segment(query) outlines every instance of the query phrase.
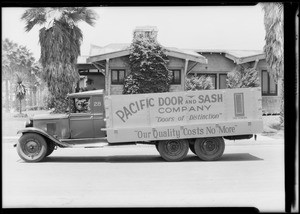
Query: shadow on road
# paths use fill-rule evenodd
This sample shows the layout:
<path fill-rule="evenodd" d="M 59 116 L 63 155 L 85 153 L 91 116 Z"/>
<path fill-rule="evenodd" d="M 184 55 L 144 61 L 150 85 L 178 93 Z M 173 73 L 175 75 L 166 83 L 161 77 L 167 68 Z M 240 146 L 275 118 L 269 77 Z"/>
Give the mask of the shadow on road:
<path fill-rule="evenodd" d="M 112 156 L 51 156 L 46 158 L 44 162 L 61 163 L 87 163 L 85 162 L 94 163 L 106 162 L 113 163 L 146 163 L 153 162 L 151 163 L 160 162 L 166 162 L 158 155 L 116 155 Z M 233 153 L 231 154 L 225 154 L 216 162 L 231 161 L 255 161 L 264 160 L 248 153 Z M 197 156 L 193 155 L 189 155 L 182 161 L 185 162 L 201 162 L 205 163 L 207 161 L 201 161 Z"/>
<path fill-rule="evenodd" d="M 264 160 L 260 158 L 252 155 L 248 153 L 234 153 L 230 154 L 225 154 L 221 157 L 219 161 L 255 161 Z"/>

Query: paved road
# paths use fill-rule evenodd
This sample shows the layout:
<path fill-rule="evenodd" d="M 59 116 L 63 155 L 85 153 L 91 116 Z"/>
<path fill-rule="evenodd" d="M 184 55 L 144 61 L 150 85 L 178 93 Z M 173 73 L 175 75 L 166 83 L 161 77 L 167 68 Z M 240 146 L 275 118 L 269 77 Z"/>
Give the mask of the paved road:
<path fill-rule="evenodd" d="M 107 147 L 100 149 L 58 149 L 44 162 L 31 164 L 22 162 L 12 146 L 13 139 L 5 139 L 3 143 L 3 207 L 133 207 L 171 207 L 183 207 L 190 206 L 194 207 L 227 206 L 255 206 L 261 211 L 284 211 L 284 146 L 282 140 L 264 137 L 255 142 L 239 141 L 227 143 L 223 157 L 219 161 L 211 162 L 202 162 L 190 152 L 184 161 L 173 163 L 163 161 L 154 147 L 146 145 L 111 147 Z"/>

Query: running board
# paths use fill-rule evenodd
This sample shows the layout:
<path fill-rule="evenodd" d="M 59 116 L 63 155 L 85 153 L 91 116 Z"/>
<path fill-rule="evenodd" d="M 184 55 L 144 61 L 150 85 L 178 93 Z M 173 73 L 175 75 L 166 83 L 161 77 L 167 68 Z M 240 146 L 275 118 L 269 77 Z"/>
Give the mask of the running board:
<path fill-rule="evenodd" d="M 107 146 L 108 144 L 106 136 L 105 138 L 91 138 L 73 139 L 61 139 L 60 141 L 69 146 L 67 147 L 78 148 L 93 148 Z"/>
<path fill-rule="evenodd" d="M 80 144 L 70 146 L 73 148 L 100 148 L 105 147 L 109 145 L 108 143 L 92 143 L 90 144 Z"/>

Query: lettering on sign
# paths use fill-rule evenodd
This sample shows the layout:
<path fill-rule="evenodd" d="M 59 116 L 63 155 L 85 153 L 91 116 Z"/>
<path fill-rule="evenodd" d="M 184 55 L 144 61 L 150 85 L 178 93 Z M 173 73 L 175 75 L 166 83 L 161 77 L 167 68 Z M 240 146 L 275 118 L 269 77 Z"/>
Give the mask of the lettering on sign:
<path fill-rule="evenodd" d="M 97 107 L 97 106 L 100 107 L 101 106 L 101 102 L 94 102 L 94 106 Z"/>
<path fill-rule="evenodd" d="M 194 137 L 211 136 L 222 136 L 236 133 L 236 127 L 234 126 L 229 126 L 223 125 L 221 126 L 210 126 L 204 127 L 188 128 L 186 127 L 178 128 L 156 129 L 154 128 L 150 131 L 135 130 L 136 137 L 140 140 L 167 139 L 169 138 L 178 139 L 186 137 L 190 137 L 190 138 Z"/>
<path fill-rule="evenodd" d="M 222 114 L 222 112 L 207 113 L 212 110 L 213 106 L 217 106 L 218 104 L 223 102 L 223 93 L 215 93 L 213 94 L 202 95 L 197 96 L 191 95 L 186 97 L 182 96 L 169 96 L 165 97 L 161 96 L 148 98 L 145 98 L 130 102 L 119 108 L 113 113 L 124 123 L 129 119 L 134 116 L 139 112 L 144 111 L 147 115 L 147 110 L 154 109 L 155 111 L 154 113 L 151 111 L 153 117 L 157 123 L 173 122 L 185 120 L 210 120 L 219 119 Z M 176 117 L 173 116 L 176 115 Z"/>

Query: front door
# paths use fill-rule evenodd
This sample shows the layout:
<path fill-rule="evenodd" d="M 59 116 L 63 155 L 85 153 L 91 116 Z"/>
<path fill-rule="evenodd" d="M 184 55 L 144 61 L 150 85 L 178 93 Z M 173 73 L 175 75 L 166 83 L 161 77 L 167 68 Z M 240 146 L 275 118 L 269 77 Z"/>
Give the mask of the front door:
<path fill-rule="evenodd" d="M 103 94 L 100 95 L 94 96 L 93 97 L 93 102 L 92 100 L 93 106 L 93 113 L 94 133 L 94 137 L 97 138 L 101 138 L 106 136 L 106 132 L 105 131 L 101 131 L 101 128 L 105 128 L 105 123 L 104 119 L 105 115 L 104 110 Z"/>
<path fill-rule="evenodd" d="M 71 138 L 73 139 L 90 138 L 94 138 L 94 133 L 93 122 L 94 124 L 93 116 L 90 105 L 90 97 L 82 97 L 78 98 L 73 98 L 71 102 L 73 102 L 72 104 L 73 108 L 70 114 L 70 124 Z"/>

